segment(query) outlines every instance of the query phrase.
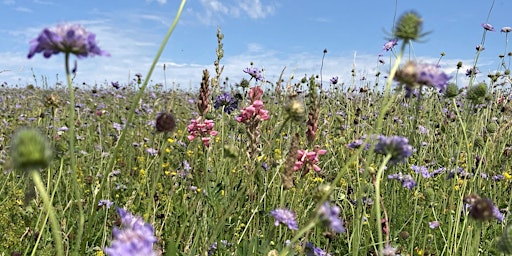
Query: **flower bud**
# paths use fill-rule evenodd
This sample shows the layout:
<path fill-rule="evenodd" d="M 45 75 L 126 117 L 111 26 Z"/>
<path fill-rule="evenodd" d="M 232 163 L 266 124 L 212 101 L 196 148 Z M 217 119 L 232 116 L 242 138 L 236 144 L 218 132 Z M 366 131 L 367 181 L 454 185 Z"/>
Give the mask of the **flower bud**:
<path fill-rule="evenodd" d="M 456 97 L 459 93 L 459 91 L 457 85 L 453 83 L 450 83 L 447 87 L 445 93 L 444 91 L 444 96 L 447 98 L 451 98 Z"/>
<path fill-rule="evenodd" d="M 294 121 L 300 122 L 301 121 L 302 121 L 305 116 L 305 109 L 303 104 L 299 100 L 293 99 L 285 106 L 285 110 L 290 118 Z"/>
<path fill-rule="evenodd" d="M 413 12 L 407 12 L 401 16 L 396 25 L 395 29 L 393 33 L 393 37 L 401 39 L 405 41 L 411 41 L 409 40 L 415 41 L 419 39 L 422 35 L 421 33 L 422 27 L 422 20 L 419 15 Z"/>
<path fill-rule="evenodd" d="M 475 104 L 482 103 L 485 98 L 485 97 L 487 94 L 487 85 L 484 83 L 480 83 L 480 84 L 469 87 L 467 91 L 466 98 L 471 101 Z"/>
<path fill-rule="evenodd" d="M 11 146 L 11 156 L 14 167 L 20 170 L 26 171 L 46 168 L 49 164 L 52 158 L 52 151 L 46 137 L 43 136 L 38 130 L 31 128 L 23 128 L 15 133 L 12 139 Z"/>
<path fill-rule="evenodd" d="M 175 118 L 172 114 L 163 112 L 163 113 L 158 114 L 158 115 L 155 122 L 156 131 L 159 132 L 169 132 L 173 131 L 176 126 Z"/>

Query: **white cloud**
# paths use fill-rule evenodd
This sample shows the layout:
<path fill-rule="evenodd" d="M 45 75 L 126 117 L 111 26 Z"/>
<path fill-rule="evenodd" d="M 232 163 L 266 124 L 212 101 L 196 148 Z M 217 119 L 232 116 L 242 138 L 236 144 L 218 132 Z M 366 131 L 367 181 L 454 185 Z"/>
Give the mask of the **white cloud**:
<path fill-rule="evenodd" d="M 33 10 L 28 8 L 22 7 L 17 7 L 13 9 L 15 10 L 15 11 L 28 13 L 32 13 L 33 11 Z"/>
<path fill-rule="evenodd" d="M 258 19 L 267 17 L 267 15 L 271 15 L 273 14 L 275 10 L 274 6 L 269 4 L 269 5 L 264 6 L 260 1 L 261 0 L 238 0 L 238 5 L 242 10 L 246 12 L 248 16 L 254 19 Z"/>
<path fill-rule="evenodd" d="M 167 0 L 156 0 L 156 2 L 158 2 L 160 4 L 166 4 Z M 146 2 L 151 2 L 154 0 L 146 0 Z"/>

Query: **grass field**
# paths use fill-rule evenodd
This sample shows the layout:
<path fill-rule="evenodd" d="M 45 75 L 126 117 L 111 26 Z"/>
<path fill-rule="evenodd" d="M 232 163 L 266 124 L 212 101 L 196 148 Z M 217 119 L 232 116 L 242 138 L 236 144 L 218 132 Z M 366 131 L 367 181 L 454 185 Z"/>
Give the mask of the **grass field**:
<path fill-rule="evenodd" d="M 433 63 L 401 61 L 408 42 L 419 39 L 421 31 L 416 14 L 408 13 L 398 20 L 394 34 L 397 38 L 398 48 L 392 41 L 387 50 L 396 58 L 371 78 L 353 77 L 352 81 L 339 81 L 335 78 L 322 78 L 321 73 L 289 80 L 267 81 L 257 64 L 242 67 L 248 78 L 233 84 L 222 79 L 222 51 L 217 50 L 216 71 L 203 71 L 203 81 L 196 92 L 149 83 L 150 79 L 139 75 L 129 84 L 104 84 L 86 88 L 69 83 L 69 87 L 21 85 L 0 90 L 0 159 L 2 163 L 0 179 L 0 255 L 393 255 L 499 255 L 512 252 L 508 225 L 512 174 L 510 73 L 505 62 L 502 69 L 486 77 L 459 68 L 455 76 L 447 76 Z M 470 77 L 469 84 L 457 84 L 456 75 Z M 222 50 L 222 35 L 218 32 L 219 49 Z M 478 50 L 473 67 L 478 66 Z"/>

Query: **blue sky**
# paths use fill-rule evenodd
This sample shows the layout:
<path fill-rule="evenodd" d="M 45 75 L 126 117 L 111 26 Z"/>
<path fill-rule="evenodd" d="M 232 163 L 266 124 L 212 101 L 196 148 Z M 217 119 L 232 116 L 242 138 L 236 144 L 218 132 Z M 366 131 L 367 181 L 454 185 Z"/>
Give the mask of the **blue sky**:
<path fill-rule="evenodd" d="M 252 61 L 256 67 L 264 69 L 265 78 L 274 82 L 285 66 L 284 78 L 288 80 L 292 75 L 297 80 L 306 75 L 319 74 L 324 49 L 328 50 L 324 64 L 323 75 L 324 80 L 337 75 L 341 81 L 350 82 L 353 65 L 359 77 L 373 77 L 377 70 L 378 56 L 391 30 L 397 2 L 397 17 L 405 11 L 414 10 L 424 18 L 424 31 L 430 31 L 423 42 L 415 43 L 409 57 L 424 62 L 437 62 L 441 52 L 447 53 L 440 65 L 448 72 L 454 72 L 457 61 L 463 61 L 465 69 L 471 65 L 475 56 L 475 46 L 481 42 L 483 31 L 481 24 L 486 21 L 493 0 L 470 0 L 363 0 L 359 1 L 337 0 L 310 1 L 305 0 L 188 0 L 181 19 L 162 56 L 152 78 L 154 83 L 178 84 L 185 89 L 199 87 L 203 68 L 208 68 L 212 74 L 217 44 L 216 33 L 218 25 L 224 34 L 224 58 L 221 63 L 225 66 L 223 77 L 228 76 L 231 84 L 246 76 L 242 71 Z M 79 23 L 95 34 L 100 47 L 111 53 L 112 57 L 96 57 L 78 60 L 78 70 L 75 83 L 92 85 L 115 81 L 126 84 L 138 73 L 146 74 L 163 37 L 172 22 L 179 5 L 180 0 L 112 0 L 106 1 L 0 0 L 0 81 L 12 85 L 36 84 L 41 85 L 44 76 L 51 86 L 58 80 L 63 81 L 63 54 L 46 59 L 40 54 L 30 60 L 26 58 L 30 40 L 38 36 L 42 29 L 66 22 Z M 498 55 L 505 52 L 506 36 L 498 31 L 504 26 L 512 26 L 512 0 L 496 0 L 488 22 L 494 25 L 497 31 L 486 33 L 485 48 L 479 59 L 479 68 L 484 74 L 498 67 Z M 378 69 L 385 74 L 389 68 L 389 52 L 383 58 L 387 63 Z M 167 66 L 164 79 L 163 63 Z M 507 52 L 512 50 L 510 45 Z"/>

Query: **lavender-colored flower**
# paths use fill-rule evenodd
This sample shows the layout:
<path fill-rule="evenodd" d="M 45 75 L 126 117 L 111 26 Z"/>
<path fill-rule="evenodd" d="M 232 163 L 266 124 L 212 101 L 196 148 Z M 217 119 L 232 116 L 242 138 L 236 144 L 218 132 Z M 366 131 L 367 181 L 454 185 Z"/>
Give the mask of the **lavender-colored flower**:
<path fill-rule="evenodd" d="M 394 46 L 398 45 L 398 39 L 392 39 L 390 40 L 384 44 L 383 48 L 386 52 L 391 50 L 395 47 Z"/>
<path fill-rule="evenodd" d="M 494 26 L 488 23 L 482 23 L 481 26 L 487 31 L 495 31 L 494 27 L 492 27 Z"/>
<path fill-rule="evenodd" d="M 319 211 L 320 219 L 330 227 L 333 231 L 337 233 L 341 233 L 345 232 L 345 229 L 343 225 L 343 221 L 339 218 L 339 216 L 341 209 L 337 206 L 335 205 L 331 207 L 329 203 L 325 202 L 324 204 L 320 206 Z"/>
<path fill-rule="evenodd" d="M 153 249 L 153 244 L 158 241 L 155 236 L 153 227 L 149 224 L 144 222 L 142 218 L 134 216 L 123 208 L 118 208 L 117 211 L 121 219 L 121 229 L 114 227 L 113 232 L 113 239 L 110 247 L 106 247 L 104 251 L 107 255 L 112 256 L 141 255 L 156 255 Z"/>
<path fill-rule="evenodd" d="M 407 88 L 411 89 L 415 89 L 422 85 L 435 88 L 440 91 L 444 91 L 451 77 L 449 76 L 440 69 L 438 65 L 420 63 L 409 61 L 399 70 L 397 72 L 395 78 L 399 83 L 404 84 Z"/>
<path fill-rule="evenodd" d="M 477 67 L 473 67 L 471 68 L 466 70 L 466 77 L 470 77 L 479 73 L 480 73 L 479 69 Z"/>
<path fill-rule="evenodd" d="M 63 24 L 51 29 L 45 28 L 38 37 L 30 41 L 30 48 L 28 58 L 32 58 L 36 53 L 43 53 L 44 58 L 49 58 L 51 55 L 61 53 L 74 54 L 79 58 L 97 55 L 102 56 L 109 56 L 109 53 L 102 50 L 96 45 L 95 34 L 86 31 L 81 25 L 75 24 Z"/>
<path fill-rule="evenodd" d="M 387 245 L 383 248 L 382 255 L 385 256 L 395 256 L 396 254 L 397 248 L 393 247 L 389 244 L 385 244 Z"/>
<path fill-rule="evenodd" d="M 431 221 L 433 222 L 429 222 L 429 228 L 434 229 L 440 226 L 440 222 L 438 221 Z"/>
<path fill-rule="evenodd" d="M 251 68 L 247 68 L 243 70 L 244 72 L 248 74 L 257 81 L 260 81 L 264 79 L 264 78 L 261 73 L 261 71 L 257 68 L 253 67 Z"/>
<path fill-rule="evenodd" d="M 506 26 L 501 28 L 501 32 L 508 33 L 512 31 L 512 27 Z"/>
<path fill-rule="evenodd" d="M 156 156 L 158 154 L 158 150 L 153 148 L 148 148 L 147 147 L 146 152 L 152 156 Z"/>
<path fill-rule="evenodd" d="M 238 108 L 238 100 L 234 97 L 227 93 L 223 93 L 223 94 L 217 96 L 214 101 L 214 108 L 217 109 L 224 107 L 223 110 L 225 113 L 229 114 Z"/>
<path fill-rule="evenodd" d="M 331 78 L 330 81 L 331 84 L 336 85 L 338 82 L 338 78 L 339 77 L 335 76 Z"/>
<path fill-rule="evenodd" d="M 314 244 L 310 242 L 306 242 L 305 249 L 306 256 L 330 256 L 330 254 L 324 251 L 320 248 L 316 247 L 315 246 Z"/>
<path fill-rule="evenodd" d="M 274 217 L 275 221 L 275 226 L 277 226 L 281 223 L 287 225 L 289 229 L 294 230 L 298 230 L 298 226 L 295 213 L 287 209 L 282 208 L 278 208 L 278 209 L 273 210 L 269 213 Z"/>
<path fill-rule="evenodd" d="M 106 206 L 108 210 L 114 203 L 113 202 L 107 199 L 103 199 L 98 202 L 98 207 Z"/>
<path fill-rule="evenodd" d="M 404 175 L 401 173 L 397 173 L 399 174 L 392 174 L 388 175 L 388 179 L 394 179 L 400 181 L 402 184 L 402 186 L 410 190 L 414 188 L 417 185 L 415 181 L 411 175 Z"/>
<path fill-rule="evenodd" d="M 347 147 L 352 149 L 356 149 L 360 147 L 364 142 L 363 140 L 359 139 L 358 139 L 354 141 L 349 143 L 348 145 L 347 143 Z"/>
<path fill-rule="evenodd" d="M 405 162 L 406 158 L 411 156 L 413 152 L 413 147 L 408 144 L 408 139 L 404 137 L 396 136 L 391 136 L 389 137 L 381 135 L 378 138 L 379 141 L 375 147 L 375 152 L 380 154 L 387 155 L 391 155 L 390 162 L 395 164 L 399 162 Z"/>

